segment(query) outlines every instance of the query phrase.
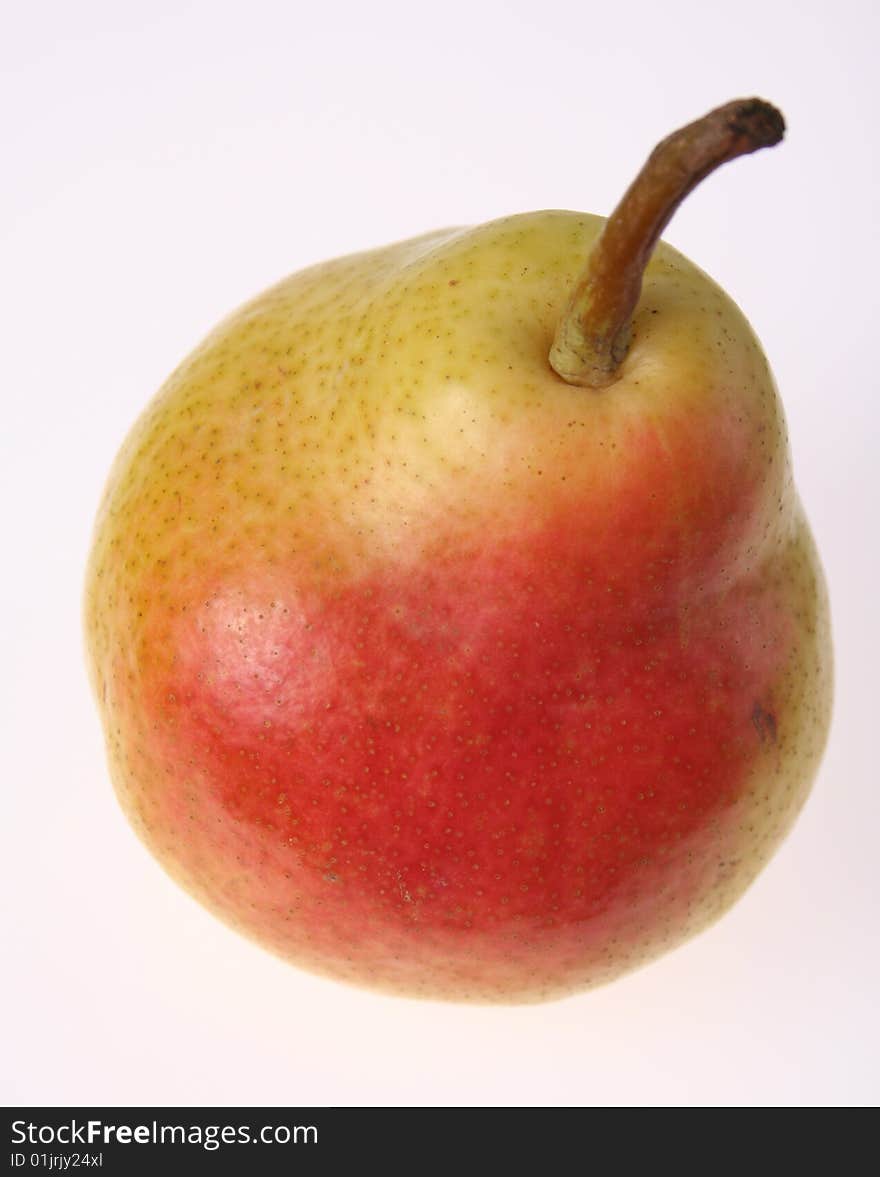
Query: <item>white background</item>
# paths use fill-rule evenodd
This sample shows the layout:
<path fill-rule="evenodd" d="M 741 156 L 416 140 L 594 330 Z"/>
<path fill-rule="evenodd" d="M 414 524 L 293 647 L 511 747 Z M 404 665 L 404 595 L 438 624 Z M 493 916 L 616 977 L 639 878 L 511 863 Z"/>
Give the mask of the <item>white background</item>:
<path fill-rule="evenodd" d="M 301 1105 L 859 1104 L 877 1102 L 878 1001 L 878 549 L 877 155 L 876 4 L 738 0 L 729 10 L 694 0 L 398 3 L 53 1 L 18 5 L 5 22 L 2 53 L 2 265 L 2 588 L 3 986 L 5 1103 Z M 605 990 L 538 1007 L 465 1007 L 378 997 L 297 972 L 232 934 L 169 882 L 128 829 L 113 799 L 82 659 L 79 597 L 91 523 L 108 466 L 129 425 L 172 368 L 225 312 L 285 273 L 316 260 L 440 227 L 549 206 L 608 212 L 655 141 L 728 98 L 758 93 L 779 103 L 791 127 L 784 146 L 723 169 L 692 196 L 666 236 L 720 281 L 745 309 L 767 348 L 787 408 L 798 481 L 821 548 L 832 591 L 838 675 L 833 735 L 813 797 L 781 852 L 736 909 L 698 940 Z"/>

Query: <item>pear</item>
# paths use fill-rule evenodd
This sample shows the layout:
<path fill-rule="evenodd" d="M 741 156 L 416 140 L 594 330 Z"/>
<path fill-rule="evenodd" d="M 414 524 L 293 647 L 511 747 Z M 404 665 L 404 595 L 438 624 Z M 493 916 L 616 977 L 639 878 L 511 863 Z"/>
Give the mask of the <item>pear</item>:
<path fill-rule="evenodd" d="M 286 279 L 230 316 L 175 371 L 134 427 L 115 464 L 99 510 L 84 596 L 88 657 L 118 798 L 139 836 L 178 883 L 227 923 L 300 967 L 388 992 L 439 999 L 518 1002 L 560 997 L 613 979 L 706 928 L 744 892 L 789 830 L 809 791 L 828 731 L 832 687 L 828 605 L 819 561 L 795 490 L 782 409 L 767 361 L 744 316 L 714 281 L 658 237 L 681 198 L 719 163 L 782 138 L 782 116 L 760 100 L 741 100 L 715 111 L 661 143 L 611 218 L 550 210 L 437 233 L 319 265 Z"/>

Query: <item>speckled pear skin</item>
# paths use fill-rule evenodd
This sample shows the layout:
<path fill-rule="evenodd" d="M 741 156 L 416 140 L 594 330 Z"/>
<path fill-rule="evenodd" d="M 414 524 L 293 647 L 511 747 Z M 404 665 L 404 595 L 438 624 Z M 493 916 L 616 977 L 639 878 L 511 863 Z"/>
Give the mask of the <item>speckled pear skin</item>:
<path fill-rule="evenodd" d="M 615 383 L 600 392 L 567 386 L 547 364 L 554 329 L 602 219 L 568 212 L 541 212 L 443 232 L 311 268 L 280 283 L 224 321 L 174 373 L 135 426 L 115 463 L 98 516 L 84 599 L 88 655 L 117 795 L 135 830 L 171 875 L 224 921 L 295 964 L 332 977 L 404 995 L 455 1000 L 521 1002 L 560 997 L 615 978 L 707 927 L 743 893 L 787 833 L 810 789 L 828 731 L 832 687 L 828 608 L 820 565 L 793 486 L 783 413 L 764 355 L 740 311 L 706 275 L 662 242 L 647 270 L 631 348 Z"/>

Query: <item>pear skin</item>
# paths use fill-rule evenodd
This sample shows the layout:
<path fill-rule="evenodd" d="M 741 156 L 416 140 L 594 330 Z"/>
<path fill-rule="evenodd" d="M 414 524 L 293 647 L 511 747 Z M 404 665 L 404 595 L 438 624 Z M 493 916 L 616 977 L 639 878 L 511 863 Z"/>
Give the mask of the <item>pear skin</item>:
<path fill-rule="evenodd" d="M 740 310 L 703 272 L 662 242 L 646 267 L 628 349 L 612 386 L 597 392 L 561 381 L 546 358 L 581 264 L 605 222 L 587 214 L 547 211 L 444 232 L 317 266 L 285 280 L 232 315 L 178 368 L 135 426 L 114 466 L 98 516 L 84 599 L 89 660 L 117 795 L 135 830 L 172 877 L 228 924 L 294 964 L 332 977 L 408 996 L 515 1003 L 560 997 L 613 979 L 706 928 L 744 892 L 785 836 L 807 796 L 825 743 L 831 704 L 831 649 L 824 577 L 793 484 L 783 411 L 764 354 Z"/>

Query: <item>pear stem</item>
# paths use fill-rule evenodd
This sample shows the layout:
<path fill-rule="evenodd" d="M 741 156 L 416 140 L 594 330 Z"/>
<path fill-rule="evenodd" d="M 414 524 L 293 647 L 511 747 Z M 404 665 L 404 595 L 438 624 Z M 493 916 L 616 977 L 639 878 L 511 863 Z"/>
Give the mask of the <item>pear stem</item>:
<path fill-rule="evenodd" d="M 644 271 L 659 237 L 682 201 L 701 181 L 725 162 L 781 141 L 786 127 L 781 112 L 761 99 L 734 100 L 671 134 L 653 152 L 603 227 L 557 329 L 550 355 L 550 366 L 569 384 L 600 389 L 613 382 L 630 345 L 633 314 L 639 299 Z"/>

